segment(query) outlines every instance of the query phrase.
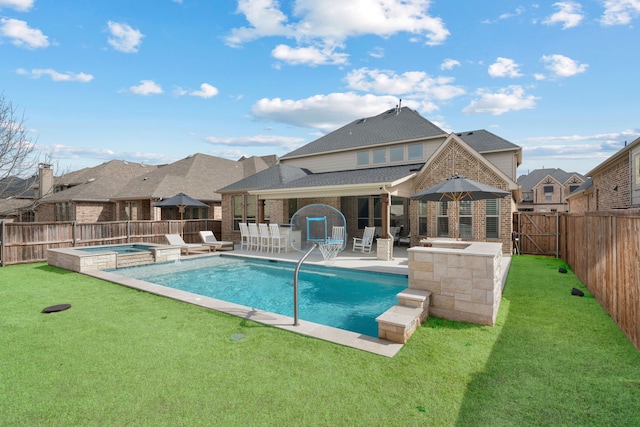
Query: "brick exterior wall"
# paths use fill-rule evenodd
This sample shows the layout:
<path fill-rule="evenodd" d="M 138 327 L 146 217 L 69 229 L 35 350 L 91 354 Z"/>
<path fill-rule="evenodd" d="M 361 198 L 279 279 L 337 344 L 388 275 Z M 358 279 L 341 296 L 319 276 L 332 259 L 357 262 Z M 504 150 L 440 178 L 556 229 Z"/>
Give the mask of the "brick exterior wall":
<path fill-rule="evenodd" d="M 428 169 L 421 176 L 417 176 L 415 191 L 417 192 L 436 184 L 457 173 L 469 179 L 508 191 L 508 184 L 495 171 L 471 153 L 462 145 L 453 140 L 444 148 L 430 164 Z M 500 199 L 499 239 L 485 239 L 485 233 L 486 220 L 485 215 L 485 201 L 477 201 L 473 203 L 472 239 L 480 241 L 492 241 L 502 243 L 503 253 L 512 253 L 512 214 L 514 205 L 510 196 Z M 413 200 L 410 207 L 411 229 L 411 245 L 416 246 L 421 238 L 437 237 L 437 209 L 435 203 L 429 203 L 427 210 L 427 235 L 418 235 L 418 208 L 419 202 Z M 454 237 L 456 219 L 454 215 L 449 215 L 449 229 L 450 237 Z M 454 212 L 453 203 L 449 203 L 449 212 Z"/>
<path fill-rule="evenodd" d="M 593 185 L 592 190 L 595 196 L 595 206 L 591 209 L 601 211 L 615 209 L 626 209 L 631 207 L 631 171 L 630 160 L 628 156 L 624 156 L 605 170 L 593 175 Z"/>

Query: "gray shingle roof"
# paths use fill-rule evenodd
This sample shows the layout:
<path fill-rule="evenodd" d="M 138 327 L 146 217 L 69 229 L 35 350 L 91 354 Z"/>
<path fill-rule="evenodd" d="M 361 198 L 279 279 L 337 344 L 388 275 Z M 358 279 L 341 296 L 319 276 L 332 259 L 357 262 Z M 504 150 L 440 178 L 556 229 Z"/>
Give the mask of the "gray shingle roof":
<path fill-rule="evenodd" d="M 310 174 L 296 180 L 284 183 L 278 186 L 269 187 L 274 189 L 295 188 L 301 188 L 327 186 L 352 185 L 359 184 L 392 182 L 415 173 L 425 164 L 423 162 L 418 164 L 414 164 L 382 167 L 321 173 Z"/>
<path fill-rule="evenodd" d="M 105 201 L 111 199 L 135 177 L 145 174 L 158 168 L 156 166 L 152 166 L 117 160 L 113 160 L 91 168 L 86 168 L 55 178 L 55 186 L 73 185 L 69 188 L 46 196 L 42 200 L 47 203 L 54 202 L 61 202 L 73 200 L 80 201 Z"/>
<path fill-rule="evenodd" d="M 279 163 L 271 167 L 246 178 L 229 185 L 218 190 L 218 192 L 239 192 L 276 187 L 286 183 L 306 176 L 309 172 L 303 169 L 297 167 L 285 165 Z"/>
<path fill-rule="evenodd" d="M 548 168 L 544 169 L 537 169 L 532 171 L 526 175 L 522 175 L 517 178 L 517 182 L 522 188 L 523 193 L 532 191 L 533 187 L 540 183 L 546 176 L 550 176 L 559 182 L 564 184 L 570 178 L 574 175 L 576 175 L 582 179 L 586 178 L 582 175 L 575 172 L 565 172 L 564 170 L 557 168 Z"/>
<path fill-rule="evenodd" d="M 493 151 L 497 151 L 513 149 L 518 149 L 518 146 L 486 130 L 482 129 L 480 130 L 468 131 L 457 134 L 461 139 L 479 153 L 484 153 Z"/>
<path fill-rule="evenodd" d="M 394 108 L 376 116 L 356 120 L 314 141 L 287 154 L 281 158 L 287 158 L 362 147 L 398 141 L 402 141 L 437 136 L 446 136 L 446 132 L 435 125 L 410 108 L 402 107 L 399 111 Z"/>
<path fill-rule="evenodd" d="M 136 178 L 125 188 L 116 195 L 113 199 L 150 199 L 171 197 L 178 193 L 182 192 L 201 201 L 217 201 L 222 199 L 217 191 L 218 188 L 238 181 L 258 171 L 264 170 L 269 166 L 268 162 L 274 161 L 273 156 L 243 158 L 238 161 L 198 153 L 173 163 L 158 168 L 152 172 Z"/>

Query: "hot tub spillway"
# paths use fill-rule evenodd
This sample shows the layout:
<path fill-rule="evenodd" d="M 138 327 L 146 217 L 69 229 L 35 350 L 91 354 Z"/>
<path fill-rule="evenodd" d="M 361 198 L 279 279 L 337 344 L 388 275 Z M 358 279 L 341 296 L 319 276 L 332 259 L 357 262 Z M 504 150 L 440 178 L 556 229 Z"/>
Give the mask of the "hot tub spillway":
<path fill-rule="evenodd" d="M 138 251 L 125 254 L 116 254 L 116 268 L 122 268 L 141 265 L 151 264 L 155 262 L 155 258 L 150 251 L 143 252 Z"/>

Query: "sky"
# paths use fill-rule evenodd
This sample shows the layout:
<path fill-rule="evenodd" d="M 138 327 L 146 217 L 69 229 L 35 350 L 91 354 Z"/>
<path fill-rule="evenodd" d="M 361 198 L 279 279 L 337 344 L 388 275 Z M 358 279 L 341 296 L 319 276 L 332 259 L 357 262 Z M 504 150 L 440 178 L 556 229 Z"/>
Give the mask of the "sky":
<path fill-rule="evenodd" d="M 17 108 L 42 159 L 52 162 L 58 172 L 95 166 L 114 159 L 153 164 L 170 163 L 198 152 L 236 160 L 243 156 L 285 154 L 356 119 L 377 115 L 400 104 L 411 108 L 449 133 L 485 129 L 523 148 L 523 161 L 518 176 L 540 168 L 556 168 L 584 174 L 640 136 L 639 42 L 640 0 L 597 0 L 534 2 L 451 0 L 108 0 L 0 0 L 0 93 Z"/>

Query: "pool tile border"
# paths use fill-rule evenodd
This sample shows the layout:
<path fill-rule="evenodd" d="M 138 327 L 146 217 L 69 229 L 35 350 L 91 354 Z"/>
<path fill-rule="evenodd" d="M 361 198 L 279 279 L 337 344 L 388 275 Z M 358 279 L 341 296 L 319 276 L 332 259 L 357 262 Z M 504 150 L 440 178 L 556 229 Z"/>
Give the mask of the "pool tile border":
<path fill-rule="evenodd" d="M 352 332 L 307 321 L 300 320 L 298 326 L 294 326 L 292 317 L 286 316 L 252 308 L 241 305 L 172 288 L 104 271 L 88 271 L 83 274 L 131 288 L 189 303 L 278 328 L 353 348 L 388 357 L 394 357 L 404 345 Z"/>

